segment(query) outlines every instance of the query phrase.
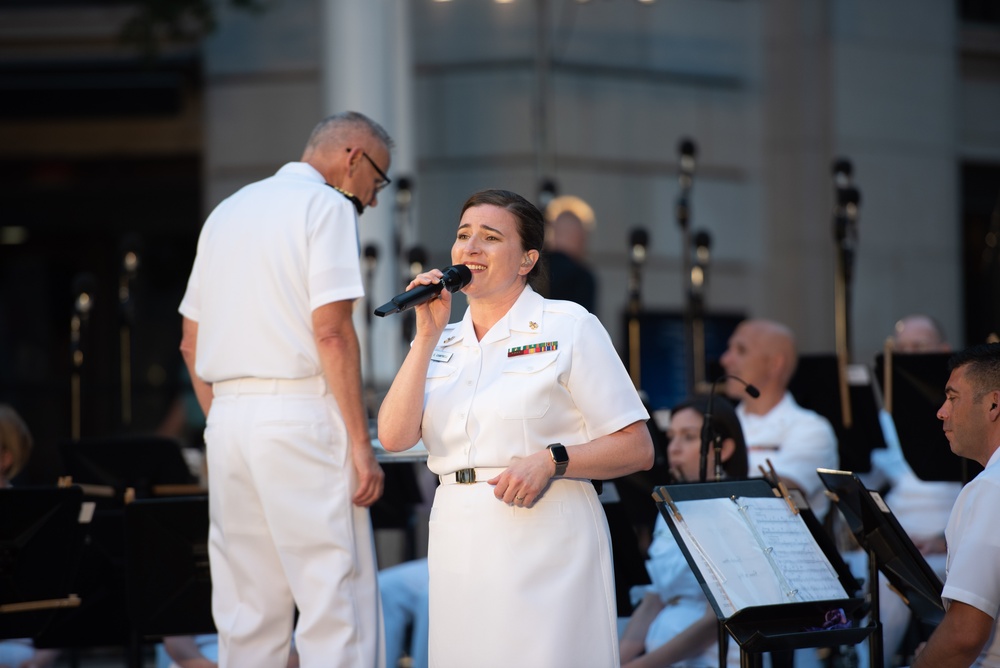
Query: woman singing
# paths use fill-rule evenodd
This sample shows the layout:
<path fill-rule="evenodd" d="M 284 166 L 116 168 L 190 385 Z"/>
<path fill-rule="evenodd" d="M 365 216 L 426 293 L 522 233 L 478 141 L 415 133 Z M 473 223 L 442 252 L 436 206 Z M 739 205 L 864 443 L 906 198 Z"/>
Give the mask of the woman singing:
<path fill-rule="evenodd" d="M 652 467 L 653 453 L 645 410 L 607 334 L 595 316 L 573 302 L 545 300 L 529 284 L 542 273 L 538 259 L 545 235 L 541 212 L 521 196 L 501 189 L 476 193 L 464 204 L 452 252 L 452 263 L 468 266 L 474 278 L 463 290 L 470 304 L 461 322 L 448 325 L 452 296 L 447 292 L 417 308 L 417 331 L 412 346 L 379 411 L 379 439 L 386 450 L 403 451 L 423 439 L 430 469 L 441 477 L 431 512 L 428 556 L 430 580 L 430 665 L 444 668 L 530 666 L 619 666 L 615 598 L 609 530 L 592 480 L 610 479 Z M 418 275 L 408 287 L 437 283 L 443 274 L 437 269 Z"/>

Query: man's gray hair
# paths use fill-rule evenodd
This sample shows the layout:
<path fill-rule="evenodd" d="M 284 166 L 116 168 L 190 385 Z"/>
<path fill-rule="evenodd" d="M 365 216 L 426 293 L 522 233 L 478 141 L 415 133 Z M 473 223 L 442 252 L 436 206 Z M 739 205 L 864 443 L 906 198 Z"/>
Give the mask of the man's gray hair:
<path fill-rule="evenodd" d="M 366 135 L 378 140 L 388 151 L 394 147 L 394 142 L 384 128 L 379 124 L 361 113 L 352 111 L 346 111 L 329 116 L 318 123 L 310 134 L 305 149 L 307 153 L 317 149 L 321 145 L 330 142 L 336 145 L 347 147 Z"/>

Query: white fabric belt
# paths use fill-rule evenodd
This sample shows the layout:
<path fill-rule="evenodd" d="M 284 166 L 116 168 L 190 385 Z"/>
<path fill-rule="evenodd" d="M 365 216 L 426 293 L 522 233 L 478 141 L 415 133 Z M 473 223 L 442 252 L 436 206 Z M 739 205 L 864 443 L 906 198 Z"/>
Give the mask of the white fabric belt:
<path fill-rule="evenodd" d="M 440 475 L 439 477 L 441 484 L 469 484 L 479 482 L 485 482 L 493 478 L 506 470 L 506 467 L 476 467 L 478 468 L 464 469 L 452 473 Z"/>
<path fill-rule="evenodd" d="M 241 378 L 212 383 L 213 395 L 268 394 L 292 394 L 323 395 L 327 393 L 327 385 L 325 379 L 321 374 L 316 376 L 293 379 L 283 379 Z"/>

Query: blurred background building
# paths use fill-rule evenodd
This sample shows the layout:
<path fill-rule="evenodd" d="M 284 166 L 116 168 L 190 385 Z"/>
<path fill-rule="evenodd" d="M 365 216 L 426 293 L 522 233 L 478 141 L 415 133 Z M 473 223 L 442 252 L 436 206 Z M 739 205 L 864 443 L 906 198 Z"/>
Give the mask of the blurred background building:
<path fill-rule="evenodd" d="M 599 315 L 625 357 L 632 233 L 643 229 L 649 238 L 642 267 L 641 307 L 650 313 L 679 314 L 686 305 L 683 240 L 676 205 L 681 192 L 679 144 L 687 138 L 697 147 L 689 198 L 690 228 L 711 234 L 711 260 L 704 295 L 705 314 L 766 316 L 792 325 L 803 351 L 830 352 L 835 345 L 834 159 L 849 158 L 861 197 L 851 282 L 850 339 L 854 361 L 869 362 L 900 314 L 933 313 L 956 344 L 981 341 L 1000 328 L 1000 268 L 996 246 L 1000 223 L 1000 4 L 986 0 L 347 0 L 0 0 L 0 399 L 18 407 L 42 445 L 63 439 L 159 429 L 184 391 L 177 313 L 201 224 L 213 206 L 236 189 L 298 158 L 311 127 L 327 113 L 354 108 L 381 122 L 398 142 L 390 172 L 395 182 L 361 219 L 361 244 L 369 250 L 370 301 L 356 309 L 365 347 L 365 378 L 376 394 L 389 383 L 405 352 L 404 318 L 370 319 L 366 314 L 406 286 L 411 259 L 424 255 L 427 266 L 446 265 L 461 202 L 481 187 L 508 187 L 541 204 L 554 194 L 576 194 L 593 206 L 597 223 L 590 234 L 589 259 L 599 283 Z"/>

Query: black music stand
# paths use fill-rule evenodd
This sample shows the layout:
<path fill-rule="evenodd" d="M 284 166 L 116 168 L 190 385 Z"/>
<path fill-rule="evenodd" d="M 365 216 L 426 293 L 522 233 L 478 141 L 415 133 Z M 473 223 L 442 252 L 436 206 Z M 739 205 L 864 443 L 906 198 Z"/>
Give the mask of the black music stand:
<path fill-rule="evenodd" d="M 724 665 L 726 640 L 731 636 L 740 646 L 741 666 L 747 668 L 761 666 L 763 653 L 807 648 L 854 645 L 864 640 L 876 629 L 872 625 L 838 629 L 819 629 L 825 624 L 827 612 L 840 608 L 855 623 L 864 616 L 864 599 L 849 596 L 860 587 L 826 536 L 817 521 L 805 522 L 809 532 L 836 572 L 838 579 L 849 598 L 748 606 L 728 615 L 708 582 L 702 560 L 691 553 L 681 535 L 671 503 L 707 499 L 723 499 L 757 497 L 774 498 L 772 487 L 763 478 L 743 481 L 671 485 L 658 487 L 653 493 L 660 511 L 704 591 L 719 620 L 720 628 L 720 665 Z M 872 664 L 874 668 L 882 666 L 880 654 L 877 663 Z M 810 512 L 807 505 L 798 512 Z"/>
<path fill-rule="evenodd" d="M 891 397 L 891 413 L 905 460 L 918 478 L 928 481 L 968 482 L 983 469 L 978 463 L 958 456 L 951 452 L 949 443 L 942 430 L 942 425 L 935 415 L 945 399 L 944 389 L 949 378 L 948 363 L 952 353 L 892 354 L 891 361 L 891 387 L 887 388 L 885 354 L 876 355 L 876 376 L 887 402 Z M 850 470 L 848 466 L 841 464 L 842 468 Z"/>
<path fill-rule="evenodd" d="M 929 629 L 936 627 L 945 613 L 941 597 L 943 585 L 935 572 L 928 564 L 877 492 L 867 490 L 861 480 L 852 472 L 822 469 L 818 469 L 818 473 L 825 486 L 834 495 L 834 500 L 859 543 L 869 553 L 870 589 L 873 602 L 871 615 L 876 618 L 878 610 L 878 571 L 882 572 L 892 587 L 899 592 L 915 617 Z"/>
<path fill-rule="evenodd" d="M 886 447 L 879 419 L 880 402 L 876 396 L 870 371 L 863 365 L 850 365 L 847 382 L 849 402 L 850 426 L 845 424 L 840 389 L 839 364 L 836 354 L 812 354 L 800 356 L 795 373 L 789 384 L 789 390 L 799 405 L 819 413 L 830 422 L 837 436 L 839 453 L 839 467 L 854 471 L 867 472 L 871 470 L 871 453 L 873 449 Z"/>
<path fill-rule="evenodd" d="M 125 575 L 126 563 L 124 490 L 134 489 L 138 498 L 154 495 L 156 487 L 171 485 L 193 486 L 194 479 L 175 440 L 153 436 L 131 436 L 60 443 L 59 448 L 66 470 L 76 484 L 111 487 L 116 493 L 109 498 L 95 498 L 96 509 L 88 533 L 75 586 L 84 602 L 78 609 L 58 611 L 43 634 L 36 638 L 36 647 L 71 648 L 113 646 L 130 647 L 133 643 L 132 625 L 128 616 Z"/>
<path fill-rule="evenodd" d="M 860 478 L 850 471 L 835 471 L 828 469 L 818 469 L 819 477 L 834 496 L 834 500 L 859 544 L 868 551 L 869 557 L 906 601 L 914 616 L 929 627 L 936 627 L 944 615 L 944 606 L 941 601 L 941 591 L 944 585 L 922 555 L 878 492 L 866 489 Z"/>
<path fill-rule="evenodd" d="M 78 567 L 84 536 L 81 521 L 82 493 L 79 487 L 55 488 L 0 488 L 0 638 L 34 637 L 47 625 L 58 609 L 79 605 L 79 600 L 74 597 L 73 580 Z"/>
<path fill-rule="evenodd" d="M 137 640 L 149 640 L 168 635 L 190 635 L 216 632 L 211 613 L 211 581 L 208 559 L 209 516 L 207 495 L 156 499 L 136 500 L 125 508 L 126 554 L 126 578 L 129 615 Z"/>

